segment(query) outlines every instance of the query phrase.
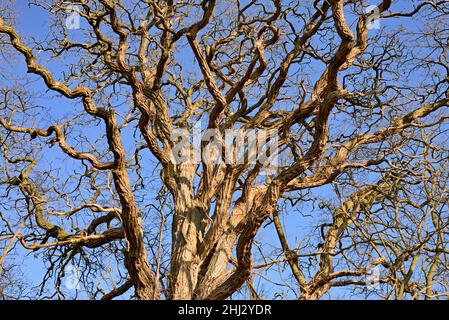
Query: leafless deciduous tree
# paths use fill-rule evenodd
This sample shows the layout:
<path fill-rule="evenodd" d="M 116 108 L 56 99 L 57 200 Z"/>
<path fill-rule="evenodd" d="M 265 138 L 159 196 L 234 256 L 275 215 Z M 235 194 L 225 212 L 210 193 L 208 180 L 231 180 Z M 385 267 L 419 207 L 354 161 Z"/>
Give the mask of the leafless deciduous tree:
<path fill-rule="evenodd" d="M 16 259 L 31 251 L 44 267 L 38 297 L 73 297 L 81 290 L 93 298 L 135 297 L 139 299 L 225 299 L 230 297 L 319 299 L 326 296 L 374 294 L 385 299 L 428 299 L 449 297 L 448 172 L 449 37 L 449 1 L 335 0 L 239 0 L 160 0 L 29 0 L 30 7 L 43 29 L 27 35 L 18 3 L 10 1 L 1 9 L 0 28 L 1 55 L 0 136 L 1 153 L 0 198 L 1 287 L 14 287 L 14 281 L 3 284 Z M 224 141 L 227 130 L 266 131 L 275 148 L 267 156 L 276 156 L 277 166 L 270 171 L 262 161 L 229 161 L 224 150 L 236 151 L 235 141 Z M 198 148 L 218 153 L 219 161 L 209 162 L 207 154 L 196 161 L 175 161 L 182 138 L 178 132 L 193 133 L 193 139 L 200 137 L 200 145 L 186 148 L 188 157 Z M 72 289 L 66 284 L 69 265 L 79 270 L 80 286 Z M 208 130 L 194 131 L 199 122 Z M 210 140 L 205 132 L 215 132 Z"/>

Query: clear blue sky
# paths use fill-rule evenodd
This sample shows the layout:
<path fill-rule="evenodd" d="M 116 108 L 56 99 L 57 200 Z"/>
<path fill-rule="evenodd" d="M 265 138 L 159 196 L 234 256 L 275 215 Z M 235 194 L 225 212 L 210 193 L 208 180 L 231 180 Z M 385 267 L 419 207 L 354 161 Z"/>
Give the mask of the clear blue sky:
<path fill-rule="evenodd" d="M 16 19 L 18 32 L 23 36 L 27 44 L 31 44 L 30 39 L 45 39 L 49 36 L 48 29 L 50 21 L 47 15 L 41 8 L 29 7 L 26 0 L 16 0 L 15 9 L 18 14 Z M 329 217 L 312 208 L 307 203 L 300 207 L 292 208 L 287 204 L 287 214 L 282 215 L 283 224 L 288 225 L 287 236 L 292 247 L 306 234 L 315 228 L 317 220 L 324 223 Z M 45 106 L 44 110 L 49 110 L 48 118 L 58 118 L 80 106 L 75 106 L 66 100 L 57 98 L 53 95 L 45 95 L 42 97 L 35 99 L 35 103 Z M 37 285 L 42 279 L 45 268 L 41 260 L 31 252 L 21 250 L 24 254 L 22 269 L 30 283 Z M 19 78 L 25 75 L 26 71 L 22 56 L 16 56 L 13 61 L 9 61 L 8 74 L 0 79 L 0 82 L 6 83 L 15 75 Z M 257 239 L 264 240 L 265 244 L 263 248 L 267 252 L 274 247 L 278 248 L 279 244 L 273 225 L 262 228 Z M 328 186 L 313 191 L 329 200 L 334 199 L 332 189 Z M 411 19 L 402 19 L 401 22 L 407 30 L 411 31 L 420 27 Z M 63 71 L 60 67 L 62 61 L 54 61 L 46 66 L 57 75 Z M 31 87 L 34 92 L 46 92 L 42 81 L 34 81 Z M 333 297 L 341 297 L 350 298 L 349 294 L 341 289 L 332 289 Z M 263 285 L 267 292 L 267 298 L 273 298 L 272 294 L 278 288 L 271 288 L 267 283 L 262 281 L 259 285 Z M 398 20 L 382 21 L 382 27 L 391 26 L 397 27 Z M 57 150 L 53 149 L 47 156 L 58 158 L 62 156 Z M 268 273 L 271 280 L 277 282 L 280 275 L 276 272 Z M 77 30 L 69 31 L 70 36 L 77 37 Z M 403 1 L 392 7 L 397 9 L 403 5 Z M 67 168 L 72 166 L 75 162 L 67 161 Z M 37 80 L 37 76 L 29 76 L 29 79 Z M 150 157 L 146 159 L 154 164 L 154 160 Z M 310 216 L 306 215 L 307 211 L 312 212 Z M 379 30 L 372 30 L 373 34 Z M 45 163 L 39 165 L 46 167 Z M 81 293 L 80 297 L 86 297 Z"/>

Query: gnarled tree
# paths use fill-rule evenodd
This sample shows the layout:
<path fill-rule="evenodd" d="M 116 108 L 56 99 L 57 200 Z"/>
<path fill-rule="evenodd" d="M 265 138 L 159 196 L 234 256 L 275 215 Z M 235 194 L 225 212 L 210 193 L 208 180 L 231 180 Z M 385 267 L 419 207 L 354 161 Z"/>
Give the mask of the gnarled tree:
<path fill-rule="evenodd" d="M 42 262 L 43 279 L 36 297 L 75 297 L 80 290 L 92 298 L 135 297 L 139 299 L 225 299 L 230 297 L 319 299 L 325 295 L 374 293 L 384 298 L 436 298 L 448 296 L 448 235 L 447 126 L 449 94 L 448 14 L 449 1 L 403 1 L 381 0 L 369 4 L 362 0 L 257 1 L 229 0 L 178 1 L 126 0 L 29 0 L 29 9 L 11 1 L 0 17 L 1 66 L 1 223 L 0 243 L 4 243 L 4 258 L 21 256 L 31 249 Z M 224 150 L 236 151 L 237 144 L 224 138 L 227 131 L 266 132 L 274 147 L 256 161 L 231 161 Z M 182 132 L 201 138 L 200 149 L 218 153 L 220 161 L 208 161 L 207 154 L 196 161 L 177 161 Z M 78 268 L 81 286 L 72 292 L 62 285 L 69 265 Z M 44 26 L 39 31 L 21 17 L 31 11 Z M 180 151 L 194 152 L 190 147 Z"/>

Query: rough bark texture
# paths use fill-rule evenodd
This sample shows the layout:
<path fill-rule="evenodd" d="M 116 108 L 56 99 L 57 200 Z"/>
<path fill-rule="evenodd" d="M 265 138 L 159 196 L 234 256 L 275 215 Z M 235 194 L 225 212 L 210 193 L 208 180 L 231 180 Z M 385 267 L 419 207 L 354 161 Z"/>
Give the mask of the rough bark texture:
<path fill-rule="evenodd" d="M 86 270 L 105 269 L 94 294 L 108 300 L 123 295 L 133 287 L 137 299 L 226 299 L 247 288 L 251 298 L 260 298 L 254 286 L 254 276 L 269 283 L 271 266 L 287 271 L 289 296 L 301 299 L 319 299 L 338 286 L 368 286 L 365 278 L 373 268 L 383 268 L 386 275 L 375 281 L 388 287 L 386 297 L 440 297 L 433 291 L 442 281 L 439 267 L 446 256 L 445 201 L 435 196 L 447 192 L 445 184 L 428 176 L 442 176 L 445 146 L 438 136 L 445 131 L 449 98 L 447 44 L 448 35 L 429 18 L 421 18 L 436 30 L 422 35 L 429 42 L 427 56 L 408 54 L 394 34 L 379 32 L 370 39 L 370 16 L 363 1 L 325 0 L 287 3 L 279 0 L 242 2 L 228 1 L 135 1 L 134 7 L 120 0 L 73 1 L 75 13 L 63 1 L 54 1 L 47 7 L 56 27 L 61 27 L 61 14 L 69 9 L 81 19 L 84 41 L 74 41 L 62 26 L 61 35 L 35 48 L 14 29 L 14 20 L 0 7 L 0 40 L 14 57 L 23 59 L 28 72 L 44 84 L 48 94 L 54 94 L 80 107 L 77 114 L 33 121 L 33 104 L 24 102 L 22 95 L 5 91 L 0 118 L 4 173 L 1 183 L 5 199 L 18 198 L 12 208 L 26 228 L 18 233 L 7 217 L 0 241 L 19 241 L 24 248 L 44 252 L 52 267 L 57 266 L 56 285 L 59 294 L 65 266 L 89 249 L 101 251 L 94 266 L 86 262 Z M 265 131 L 282 163 L 270 174 L 259 156 L 254 163 L 230 161 L 224 147 L 231 147 L 232 155 L 238 149 L 224 139 L 227 130 L 250 132 Z M 194 132 L 197 122 L 216 133 L 213 141 L 222 152 L 218 164 L 203 156 L 197 161 L 174 162 L 179 145 L 172 135 L 177 132 Z M 407 18 L 423 13 L 440 17 L 449 12 L 447 1 L 418 1 L 395 12 L 394 1 L 380 0 L 375 7 L 376 19 Z M 299 234 L 303 239 L 292 245 L 291 230 L 284 225 L 284 212 L 315 209 L 330 211 L 330 220 L 315 215 L 313 236 Z M 78 181 L 60 179 L 47 158 L 40 164 L 39 152 L 56 146 L 63 156 L 79 164 L 72 169 Z M 402 63 L 410 70 L 421 68 L 435 78 L 421 87 L 411 80 L 402 80 Z M 269 244 L 258 243 L 261 228 L 268 228 L 279 240 L 268 257 Z M 61 58 L 72 53 L 77 63 L 62 61 L 61 71 L 44 62 L 46 54 Z M 321 200 L 320 195 L 312 196 L 315 189 L 323 186 L 334 187 L 334 202 Z M 420 272 L 421 282 L 412 280 L 420 258 L 428 262 Z M 108 277 L 121 276 L 107 291 L 101 287 Z M 201 151 L 208 150 L 208 141 L 199 139 Z M 192 158 L 196 152 L 190 147 L 183 151 Z M 60 249 L 57 261 L 49 252 Z M 401 213 L 411 222 L 402 226 Z M 412 240 L 410 227 L 420 236 Z M 91 138 L 91 126 L 100 137 Z M 123 265 L 110 272 L 110 264 Z M 200 131 L 195 138 L 206 138 Z M 315 204 L 309 209 L 307 199 Z M 115 260 L 106 266 L 111 255 Z"/>

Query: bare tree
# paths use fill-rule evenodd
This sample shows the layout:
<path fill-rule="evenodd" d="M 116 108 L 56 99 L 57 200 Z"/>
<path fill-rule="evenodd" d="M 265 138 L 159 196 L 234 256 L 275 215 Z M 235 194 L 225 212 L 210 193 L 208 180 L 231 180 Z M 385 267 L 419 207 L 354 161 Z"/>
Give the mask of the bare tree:
<path fill-rule="evenodd" d="M 385 299 L 448 297 L 448 188 L 447 109 L 449 100 L 448 1 L 403 1 L 381 0 L 371 7 L 362 0 L 259 1 L 87 0 L 70 1 L 29 0 L 31 7 L 42 16 L 46 26 L 40 38 L 20 33 L 20 15 L 13 2 L 0 12 L 0 40 L 3 54 L 1 89 L 1 243 L 14 243 L 8 250 L 20 253 L 31 249 L 47 266 L 37 297 L 65 297 L 70 294 L 63 286 L 70 265 L 78 268 L 83 289 L 92 298 L 110 299 L 132 293 L 138 299 L 224 299 L 232 297 L 317 299 L 342 294 L 374 294 Z M 270 150 L 259 147 L 253 158 L 250 140 L 261 133 Z M 246 133 L 242 161 L 236 161 L 242 148 L 236 137 L 227 140 L 227 132 Z"/>

